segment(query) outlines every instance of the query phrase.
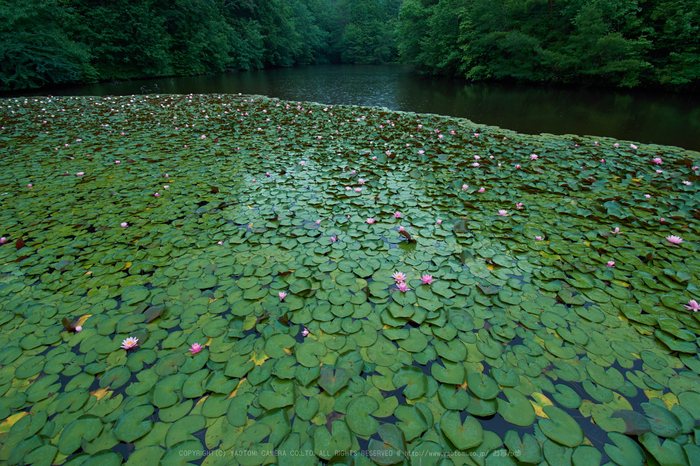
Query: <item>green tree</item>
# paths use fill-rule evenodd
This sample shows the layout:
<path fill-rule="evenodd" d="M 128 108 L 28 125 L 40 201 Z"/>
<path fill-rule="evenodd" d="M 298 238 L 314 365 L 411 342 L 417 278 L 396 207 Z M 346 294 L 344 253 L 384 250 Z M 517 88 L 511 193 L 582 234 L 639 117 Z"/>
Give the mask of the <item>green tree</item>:
<path fill-rule="evenodd" d="M 85 45 L 71 40 L 60 26 L 69 18 L 68 12 L 56 0 L 11 0 L 0 5 L 0 89 L 13 89 L 34 88 L 54 83 L 63 83 L 79 81 L 92 81 L 98 79 L 95 71 L 90 65 L 90 55 Z"/>

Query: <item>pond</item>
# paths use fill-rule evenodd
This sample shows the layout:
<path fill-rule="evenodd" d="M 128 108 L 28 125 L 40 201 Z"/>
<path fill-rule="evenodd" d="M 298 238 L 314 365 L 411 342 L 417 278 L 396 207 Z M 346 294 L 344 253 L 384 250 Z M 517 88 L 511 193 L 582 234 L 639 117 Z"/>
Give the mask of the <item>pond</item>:
<path fill-rule="evenodd" d="M 179 77 L 127 82 L 107 83 L 51 90 L 55 95 L 125 95 L 155 92 L 175 94 L 232 93 L 257 94 L 295 101 L 309 101 L 331 104 L 378 106 L 394 110 L 439 114 L 469 119 L 476 123 L 496 126 L 528 134 L 550 133 L 606 136 L 625 140 L 676 146 L 700 151 L 700 96 L 643 91 L 608 90 L 585 88 L 565 90 L 545 87 L 486 84 L 468 84 L 462 81 L 419 76 L 400 66 L 371 66 L 325 65 L 233 73 L 214 76 Z"/>
<path fill-rule="evenodd" d="M 9 464 L 223 464 L 485 465 L 548 464 L 662 463 L 685 464 L 697 453 L 700 406 L 699 313 L 700 291 L 698 153 L 677 148 L 581 136 L 534 136 L 442 116 L 398 112 L 375 107 L 333 106 L 236 94 L 32 98 L 4 99 L 0 119 L 0 345 L 0 460 Z"/>

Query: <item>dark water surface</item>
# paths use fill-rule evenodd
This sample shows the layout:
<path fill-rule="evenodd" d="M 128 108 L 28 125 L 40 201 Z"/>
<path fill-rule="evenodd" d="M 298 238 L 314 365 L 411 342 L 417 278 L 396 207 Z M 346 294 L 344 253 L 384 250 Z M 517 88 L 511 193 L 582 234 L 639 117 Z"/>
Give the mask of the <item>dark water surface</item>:
<path fill-rule="evenodd" d="M 288 100 L 319 102 L 323 103 L 386 107 L 393 110 L 440 114 L 466 118 L 480 124 L 493 125 L 528 134 L 549 133 L 606 136 L 622 140 L 677 146 L 700 151 L 700 96 L 625 90 L 577 89 L 553 89 L 542 87 L 486 84 L 468 84 L 463 81 L 418 76 L 401 66 L 374 66 L 324 65 L 318 66 L 231 73 L 221 75 L 169 78 L 68 87 L 50 91 L 54 95 L 125 95 L 151 92 L 184 94 L 191 93 L 230 93 L 261 94 Z"/>

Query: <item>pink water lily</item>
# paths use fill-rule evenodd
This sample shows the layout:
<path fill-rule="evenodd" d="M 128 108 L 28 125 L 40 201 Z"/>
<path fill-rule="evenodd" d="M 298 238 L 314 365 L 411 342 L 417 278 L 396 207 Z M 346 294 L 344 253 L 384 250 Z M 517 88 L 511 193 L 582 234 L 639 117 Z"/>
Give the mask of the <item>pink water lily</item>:
<path fill-rule="evenodd" d="M 84 176 L 84 172 L 77 172 L 76 175 L 77 176 L 79 177 Z"/>
<path fill-rule="evenodd" d="M 692 183 L 691 181 L 685 180 L 684 179 L 683 184 L 686 185 L 690 186 Z"/>
<path fill-rule="evenodd" d="M 278 294 L 280 301 L 283 301 L 284 299 L 287 295 L 287 293 L 282 291 L 283 292 L 279 292 Z"/>
<path fill-rule="evenodd" d="M 522 167 L 518 164 L 516 164 L 515 167 L 516 169 L 520 169 Z"/>
<path fill-rule="evenodd" d="M 129 337 L 123 341 L 122 344 L 121 348 L 127 350 L 134 348 L 138 346 L 138 338 L 130 337 Z"/>
<path fill-rule="evenodd" d="M 306 162 L 305 161 L 301 161 L 300 164 L 301 166 L 305 166 L 306 164 Z"/>
<path fill-rule="evenodd" d="M 436 280 L 430 275 L 426 274 L 421 277 L 422 283 L 423 284 L 429 285 Z"/>
<path fill-rule="evenodd" d="M 359 180 L 358 178 L 358 183 L 362 185 L 365 184 L 365 180 L 361 178 Z"/>
<path fill-rule="evenodd" d="M 403 226 L 399 226 L 398 229 L 399 232 L 401 232 L 405 231 L 405 228 Z"/>
<path fill-rule="evenodd" d="M 404 272 L 397 271 L 392 275 L 392 279 L 393 277 L 397 283 L 404 282 L 407 278 L 406 274 L 402 273 Z"/>
<path fill-rule="evenodd" d="M 405 282 L 401 282 L 397 283 L 398 290 L 405 293 L 406 291 L 410 291 L 410 287 L 409 289 L 408 286 Z"/>
<path fill-rule="evenodd" d="M 127 222 L 123 222 L 119 225 L 123 228 L 127 228 L 128 227 L 128 223 Z"/>
<path fill-rule="evenodd" d="M 197 343 L 193 343 L 189 349 L 192 355 L 196 354 L 202 351 L 204 347 L 201 344 Z"/>
<path fill-rule="evenodd" d="M 700 304 L 695 300 L 691 300 L 693 299 L 689 300 L 688 305 L 684 305 L 684 306 L 687 310 L 691 310 L 694 312 L 698 312 L 700 309 Z"/>
<path fill-rule="evenodd" d="M 464 190 L 466 190 L 470 187 L 467 184 L 463 184 L 461 189 Z"/>
<path fill-rule="evenodd" d="M 666 237 L 666 240 L 673 244 L 679 244 L 683 243 L 683 239 L 680 237 L 675 235 L 671 235 L 671 236 Z"/>
<path fill-rule="evenodd" d="M 543 239 L 543 237 L 541 236 L 535 236 L 535 239 L 538 241 L 542 241 Z"/>
<path fill-rule="evenodd" d="M 523 208 L 523 203 L 518 203 L 517 202 L 516 207 L 518 210 L 522 210 Z"/>
<path fill-rule="evenodd" d="M 75 332 L 81 332 L 83 328 L 81 327 L 83 326 L 76 326 L 75 328 Z"/>
<path fill-rule="evenodd" d="M 615 267 L 615 262 L 613 261 L 608 261 L 606 265 L 608 267 Z"/>
<path fill-rule="evenodd" d="M 498 213 L 499 216 L 508 216 L 508 211 L 506 210 L 499 210 Z"/>
<path fill-rule="evenodd" d="M 119 160 L 116 160 L 114 163 L 117 165 L 121 163 Z"/>
<path fill-rule="evenodd" d="M 400 218 L 402 214 L 400 214 L 402 213 L 398 211 L 394 213 L 393 216 L 398 219 L 399 218 Z"/>
<path fill-rule="evenodd" d="M 301 334 L 303 337 L 307 337 L 310 333 L 310 331 L 306 328 L 304 328 L 301 333 Z"/>
<path fill-rule="evenodd" d="M 5 244 L 7 242 L 7 238 L 5 237 L 1 237 L 0 240 L 0 244 Z"/>
<path fill-rule="evenodd" d="M 353 191 L 357 192 L 361 192 L 362 190 L 362 188 L 358 187 L 353 189 L 355 190 Z"/>
<path fill-rule="evenodd" d="M 345 187 L 346 191 L 351 191 L 352 189 L 352 187 L 348 186 Z"/>
<path fill-rule="evenodd" d="M 443 221 L 444 220 L 438 219 L 437 221 L 437 225 L 441 225 Z"/>
<path fill-rule="evenodd" d="M 538 155 L 536 154 L 531 154 L 530 157 L 531 160 L 536 160 L 538 159 Z"/>
<path fill-rule="evenodd" d="M 223 245 L 223 241 L 220 241 L 216 244 L 220 245 Z"/>
<path fill-rule="evenodd" d="M 477 191 L 480 193 L 486 192 L 484 191 L 487 190 L 483 187 L 482 187 Z"/>
<path fill-rule="evenodd" d="M 613 144 L 614 148 L 619 148 L 619 143 L 615 143 Z"/>
<path fill-rule="evenodd" d="M 374 224 L 375 223 L 375 219 L 373 218 L 367 218 L 366 221 L 366 223 L 370 224 Z"/>
<path fill-rule="evenodd" d="M 155 192 L 154 195 L 154 197 L 158 197 L 161 195 L 157 192 Z"/>
<path fill-rule="evenodd" d="M 615 229 L 610 232 L 614 234 L 619 234 L 620 232 L 620 231 L 619 227 L 615 227 Z"/>
<path fill-rule="evenodd" d="M 656 157 L 652 159 L 652 162 L 655 164 L 661 164 L 663 162 L 661 158 L 657 157 Z"/>
<path fill-rule="evenodd" d="M 650 199 L 651 197 L 651 195 L 650 194 L 646 194 L 644 195 L 646 199 Z"/>
<path fill-rule="evenodd" d="M 633 149 L 637 149 L 638 147 L 636 145 L 632 144 L 630 144 L 630 148 Z"/>

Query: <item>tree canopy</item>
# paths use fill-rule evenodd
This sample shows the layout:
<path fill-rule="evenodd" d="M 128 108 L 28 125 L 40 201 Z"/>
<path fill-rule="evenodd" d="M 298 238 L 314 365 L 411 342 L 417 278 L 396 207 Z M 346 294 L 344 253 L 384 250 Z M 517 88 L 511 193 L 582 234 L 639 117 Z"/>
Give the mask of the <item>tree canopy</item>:
<path fill-rule="evenodd" d="M 511 80 L 532 82 L 589 84 L 609 86 L 654 86 L 682 90 L 695 89 L 700 79 L 700 2 L 693 0 L 173 0 L 7 0 L 0 5 L 0 90 L 33 88 L 62 83 L 74 83 L 210 73 L 328 63 L 379 64 L 400 60 L 421 72 L 473 80 Z"/>

